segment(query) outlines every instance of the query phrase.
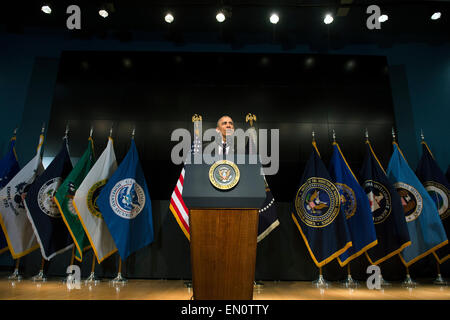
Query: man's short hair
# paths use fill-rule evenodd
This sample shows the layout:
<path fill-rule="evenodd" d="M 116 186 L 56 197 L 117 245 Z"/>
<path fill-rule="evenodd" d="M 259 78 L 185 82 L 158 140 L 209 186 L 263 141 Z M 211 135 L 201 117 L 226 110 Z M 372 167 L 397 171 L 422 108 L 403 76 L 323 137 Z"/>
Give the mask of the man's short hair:
<path fill-rule="evenodd" d="M 228 118 L 233 119 L 231 117 L 227 115 L 224 115 L 220 117 L 217 121 L 217 127 L 219 127 L 219 123 L 221 119 L 225 117 L 230 117 Z"/>

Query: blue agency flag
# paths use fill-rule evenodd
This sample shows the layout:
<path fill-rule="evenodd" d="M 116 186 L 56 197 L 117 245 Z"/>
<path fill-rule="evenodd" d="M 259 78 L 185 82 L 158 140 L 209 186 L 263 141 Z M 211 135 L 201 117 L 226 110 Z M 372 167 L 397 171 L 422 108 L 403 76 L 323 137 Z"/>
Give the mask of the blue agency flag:
<path fill-rule="evenodd" d="M 450 184 L 449 182 L 435 160 L 433 155 L 426 142 L 422 140 L 422 156 L 416 170 L 416 174 L 419 179 L 433 200 L 436 206 L 443 225 L 446 232 L 447 238 L 450 233 L 450 209 L 449 205 L 450 195 Z M 450 258 L 450 246 L 447 245 L 433 252 L 434 255 L 439 263 L 443 263 Z"/>
<path fill-rule="evenodd" d="M 291 215 L 294 222 L 297 226 L 302 237 L 316 266 L 320 268 L 340 255 L 348 249 L 352 244 L 347 224 L 345 220 L 345 215 L 340 212 L 340 198 L 339 191 L 336 186 L 332 183 L 331 178 L 324 164 L 321 159 L 315 142 L 313 142 L 313 149 L 302 176 L 293 204 L 293 212 Z"/>
<path fill-rule="evenodd" d="M 339 190 L 340 198 L 340 211 L 344 214 L 351 236 L 352 246 L 337 258 L 340 266 L 344 266 L 352 260 L 359 256 L 369 249 L 377 245 L 377 238 L 369 202 L 367 196 L 357 180 L 341 151 L 338 143 L 333 142 L 333 152 L 330 164 L 329 172 L 334 183 Z"/>
<path fill-rule="evenodd" d="M 60 212 L 54 200 L 54 196 L 58 188 L 73 168 L 68 151 L 67 137 L 64 137 L 61 149 L 46 169 L 33 183 L 30 187 L 25 199 L 27 214 L 39 243 L 42 255 L 47 261 L 55 256 L 73 247 L 73 240 L 63 220 Z"/>
<path fill-rule="evenodd" d="M 369 141 L 367 139 L 366 144 L 366 153 L 362 167 L 360 171 L 360 180 L 369 200 L 371 210 L 378 241 L 377 245 L 366 252 L 366 256 L 371 264 L 377 265 L 398 254 L 407 246 L 411 245 L 408 228 L 400 198 L 396 190 L 389 181 L 383 168 L 373 150 Z"/>
<path fill-rule="evenodd" d="M 20 168 L 15 150 L 15 144 L 16 138 L 14 135 L 11 139 L 10 144 L 8 151 L 4 157 L 0 161 L 0 190 L 7 185 L 10 180 L 20 171 Z M 0 254 L 7 251 L 8 249 L 7 241 L 3 232 L 2 228 L 0 228 Z"/>
<path fill-rule="evenodd" d="M 411 241 L 411 245 L 405 248 L 399 255 L 404 265 L 407 267 L 448 243 L 447 237 L 435 204 L 433 200 L 408 164 L 396 142 L 393 143 L 394 150 L 388 165 L 387 175 L 399 194 L 405 215 Z"/>
<path fill-rule="evenodd" d="M 100 193 L 97 204 L 119 252 L 121 259 L 125 260 L 129 255 L 153 242 L 154 238 L 151 201 L 148 191 L 147 185 L 144 174 L 140 164 L 138 154 L 134 140 L 132 139 L 131 146 L 126 156 Z"/>

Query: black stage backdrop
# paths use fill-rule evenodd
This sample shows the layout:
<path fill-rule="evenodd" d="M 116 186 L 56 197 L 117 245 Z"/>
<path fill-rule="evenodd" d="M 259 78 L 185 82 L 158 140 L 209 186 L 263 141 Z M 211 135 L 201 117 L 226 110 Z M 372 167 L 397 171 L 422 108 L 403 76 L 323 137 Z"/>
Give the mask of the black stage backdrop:
<path fill-rule="evenodd" d="M 70 152 L 74 162 L 85 150 L 90 127 L 93 126 L 96 157 L 105 149 L 109 131 L 112 125 L 116 154 L 119 164 L 128 150 L 132 129 L 136 128 L 135 139 L 145 173 L 152 201 L 155 236 L 155 242 L 130 256 L 124 264 L 124 275 L 130 278 L 191 279 L 189 244 L 168 208 L 171 195 L 182 167 L 172 164 L 170 157 L 172 147 L 177 143 L 169 141 L 172 131 L 177 128 L 193 129 L 191 118 L 195 113 L 203 116 L 203 130 L 215 127 L 217 119 L 224 114 L 230 115 L 238 128 L 246 128 L 245 115 L 250 112 L 256 114 L 258 129 L 280 129 L 280 165 L 278 174 L 266 177 L 278 204 L 279 227 L 258 244 L 256 278 L 262 280 L 314 280 L 318 272 L 290 215 L 289 205 L 295 194 L 306 162 L 311 152 L 311 131 L 315 131 L 319 150 L 327 166 L 331 155 L 332 129 L 336 132 L 337 140 L 353 171 L 357 173 L 361 166 L 364 154 L 364 129 L 368 129 L 372 144 L 382 164 L 386 167 L 391 153 L 391 128 L 395 125 L 387 59 L 381 56 L 314 55 L 284 54 L 154 52 L 77 52 L 69 51 L 61 56 L 44 153 L 47 161 L 57 154 L 67 122 L 70 128 L 69 138 Z M 388 280 L 403 279 L 405 269 L 395 257 L 382 264 L 383 276 Z M 47 264 L 49 275 L 63 275 L 70 262 L 70 251 L 55 258 Z M 118 256 L 114 255 L 95 268 L 99 276 L 113 277 L 117 271 Z M 411 267 L 412 276 L 431 276 L 435 275 L 433 262 L 425 259 Z M 344 279 L 346 272 L 334 261 L 324 267 L 324 277 L 330 280 Z M 363 255 L 351 263 L 353 278 L 366 279 L 367 261 Z M 29 274 L 37 272 L 40 265 L 40 254 L 35 252 L 25 258 L 31 263 L 24 263 Z M 90 273 L 92 252 L 85 255 L 82 267 L 83 277 Z"/>

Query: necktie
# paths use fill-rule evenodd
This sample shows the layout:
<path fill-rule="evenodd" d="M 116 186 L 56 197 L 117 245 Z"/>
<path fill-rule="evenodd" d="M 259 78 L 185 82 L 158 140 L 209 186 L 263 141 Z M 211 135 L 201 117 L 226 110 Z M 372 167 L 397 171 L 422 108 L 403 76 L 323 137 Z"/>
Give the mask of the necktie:
<path fill-rule="evenodd" d="M 223 150 L 222 154 L 225 155 L 226 155 L 226 143 L 223 143 L 223 148 L 222 152 Z"/>

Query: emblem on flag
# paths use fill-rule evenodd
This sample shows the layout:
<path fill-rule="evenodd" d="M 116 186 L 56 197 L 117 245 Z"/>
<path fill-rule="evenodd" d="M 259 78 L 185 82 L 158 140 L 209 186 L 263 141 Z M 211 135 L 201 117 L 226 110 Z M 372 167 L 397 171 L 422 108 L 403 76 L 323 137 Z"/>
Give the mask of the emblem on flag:
<path fill-rule="evenodd" d="M 316 177 L 310 178 L 298 190 L 295 200 L 295 208 L 298 215 L 304 224 L 311 227 L 320 228 L 327 226 L 334 221 L 339 212 L 340 200 L 339 191 L 333 183 L 325 179 Z"/>
<path fill-rule="evenodd" d="M 88 209 L 91 214 L 98 218 L 103 219 L 102 215 L 99 208 L 97 204 L 97 201 L 101 191 L 106 184 L 106 183 L 108 179 L 103 179 L 94 184 L 89 190 L 88 193 L 86 200 Z"/>
<path fill-rule="evenodd" d="M 441 220 L 446 218 L 450 215 L 449 204 L 449 194 L 446 187 L 441 184 L 431 181 L 426 181 L 423 185 L 434 201 L 438 210 Z"/>
<path fill-rule="evenodd" d="M 338 189 L 340 196 L 341 207 L 346 217 L 346 219 L 348 219 L 354 215 L 356 211 L 357 205 L 355 194 L 352 189 L 347 186 L 346 184 L 340 183 L 335 183 L 335 184 Z"/>
<path fill-rule="evenodd" d="M 40 187 L 38 194 L 38 204 L 40 209 L 47 215 L 53 218 L 58 218 L 62 216 L 56 204 L 53 199 L 55 193 L 62 181 L 61 177 L 57 177 L 49 180 Z"/>
<path fill-rule="evenodd" d="M 372 180 L 366 180 L 364 183 L 364 190 L 368 197 L 373 217 L 374 224 L 382 223 L 390 215 L 392 208 L 391 201 L 391 197 L 386 187 L 385 187 L 380 183 L 376 181 Z"/>
<path fill-rule="evenodd" d="M 77 217 L 77 214 L 73 204 L 73 200 L 76 190 L 76 188 L 73 182 L 69 182 L 68 185 L 68 190 L 66 196 L 68 198 L 67 207 L 70 213 L 71 214 L 76 217 Z"/>
<path fill-rule="evenodd" d="M 115 214 L 123 218 L 128 219 L 133 219 L 141 212 L 145 205 L 145 195 L 144 191 L 140 185 L 132 178 L 128 178 L 120 181 L 113 187 L 109 197 L 110 203 L 111 208 Z"/>
<path fill-rule="evenodd" d="M 393 185 L 397 190 L 400 196 L 402 205 L 404 210 L 405 216 L 406 221 L 409 222 L 414 220 L 418 218 L 422 211 L 423 205 L 422 197 L 418 191 L 412 186 L 402 182 L 398 182 Z"/>
<path fill-rule="evenodd" d="M 209 173 L 209 178 L 212 185 L 217 188 L 223 190 L 227 190 L 231 189 L 236 186 L 239 181 L 240 177 L 240 173 L 239 169 L 235 163 L 231 161 L 225 160 L 219 160 L 214 163 L 210 168 Z"/>

